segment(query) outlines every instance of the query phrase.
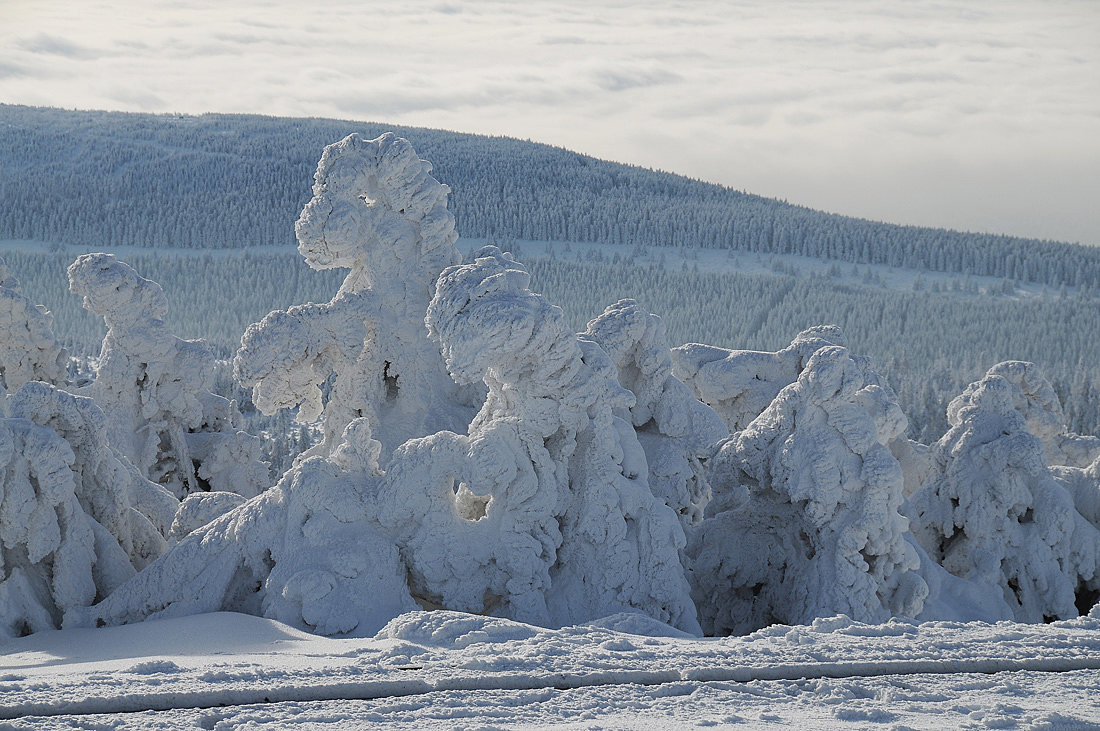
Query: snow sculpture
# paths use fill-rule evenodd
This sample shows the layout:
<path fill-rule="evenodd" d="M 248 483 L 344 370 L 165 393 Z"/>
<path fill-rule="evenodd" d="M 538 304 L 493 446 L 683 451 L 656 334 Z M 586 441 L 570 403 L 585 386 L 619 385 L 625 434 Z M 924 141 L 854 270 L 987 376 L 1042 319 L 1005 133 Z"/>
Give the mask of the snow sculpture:
<path fill-rule="evenodd" d="M 380 475 L 376 460 L 380 447 L 370 437 L 367 420 L 361 418 L 347 427 L 355 446 L 338 449 L 330 461 L 314 456 L 288 471 L 277 485 L 186 536 L 157 562 L 140 573 L 94 607 L 72 609 L 65 617 L 66 626 L 112 625 L 215 611 L 235 611 L 265 616 L 305 630 L 325 634 L 355 633 L 370 636 L 394 616 L 416 608 L 406 586 L 405 569 L 393 541 L 380 533 L 373 519 Z"/>
<path fill-rule="evenodd" d="M 970 386 L 948 406 L 949 431 L 932 448 L 932 472 L 926 485 L 911 497 L 905 509 L 912 521 L 914 535 L 929 554 L 948 571 L 1003 595 L 1018 622 L 1033 622 L 1077 616 L 1075 593 L 1082 586 L 1097 589 L 1100 533 L 1076 511 L 1072 497 L 1047 468 L 1042 440 L 1031 433 L 1021 407 L 1034 418 L 1033 401 L 1022 398 L 1020 386 L 999 375 L 989 375 Z M 1013 366 L 1005 371 L 1027 371 Z"/>
<path fill-rule="evenodd" d="M 689 387 L 697 399 L 712 407 L 726 423 L 731 434 L 742 430 L 772 403 L 782 388 L 795 381 L 813 354 L 823 347 L 832 345 L 847 347 L 847 339 L 838 327 L 830 325 L 810 328 L 799 333 L 788 347 L 776 352 L 730 350 L 703 344 L 686 344 L 672 349 L 673 375 Z"/>
<path fill-rule="evenodd" d="M 587 330 L 579 337 L 596 343 L 609 355 L 617 370 L 620 385 L 635 394 L 635 403 L 626 414 L 618 414 L 634 425 L 647 459 L 649 485 L 654 494 L 677 513 L 685 527 L 701 522 L 704 507 L 712 496 L 701 462 L 728 433 L 720 417 L 709 407 L 697 400 L 686 386 L 672 375 L 671 357 L 662 319 L 644 311 L 632 300 L 623 300 L 606 309 L 599 317 L 588 323 Z"/>
<path fill-rule="evenodd" d="M 898 513 L 902 500 L 902 471 L 885 444 L 903 432 L 907 423 L 889 390 L 879 384 L 867 358 L 852 357 L 844 347 L 828 346 L 815 352 L 794 383 L 783 389 L 773 402 L 742 431 L 728 438 L 710 464 L 716 496 L 687 549 L 695 599 L 704 631 L 709 634 L 745 633 L 775 622 L 798 624 L 842 612 L 859 621 L 879 624 L 894 615 L 917 616 L 929 589 L 919 572 L 920 556 L 905 539 L 907 520 Z"/>
<path fill-rule="evenodd" d="M 388 474 L 379 519 L 396 536 L 409 569 L 410 585 L 422 602 L 464 611 L 482 612 L 547 626 L 560 626 L 633 609 L 697 634 L 698 627 L 677 554 L 685 539 L 674 513 L 656 499 L 648 488 L 645 456 L 630 425 L 614 414 L 635 404 L 634 396 L 618 385 L 615 368 L 602 348 L 569 332 L 560 310 L 529 290 L 529 274 L 509 256 L 486 246 L 473 263 L 444 270 L 428 312 L 428 325 L 439 340 L 450 373 L 460 384 L 483 380 L 489 389 L 485 404 L 469 426 L 469 436 L 442 432 L 406 443 L 397 451 Z"/>
<path fill-rule="evenodd" d="M 63 613 L 103 598 L 164 551 L 166 544 L 161 532 L 171 520 L 176 500 L 161 488 L 144 480 L 106 445 L 104 415 L 89 399 L 75 396 L 44 383 L 30 381 L 10 399 L 11 418 L 0 419 L 0 636 L 20 635 L 60 627 Z"/>
<path fill-rule="evenodd" d="M 440 271 L 462 259 L 455 247 L 454 217 L 446 208 L 449 189 L 430 176 L 431 164 L 418 158 L 409 142 L 390 133 L 366 142 L 357 133 L 325 148 L 316 173 L 312 200 L 306 205 L 296 225 L 299 250 L 313 269 L 347 268 L 351 270 L 335 298 L 328 303 L 303 305 L 272 313 L 248 329 L 233 365 L 238 382 L 253 389 L 253 401 L 266 415 L 286 407 L 299 407 L 299 420 L 309 422 L 324 414 L 324 441 L 306 455 L 329 455 L 337 448 L 344 428 L 356 418 L 368 418 L 375 437 L 383 443 L 383 465 L 393 450 L 410 437 L 422 436 L 441 428 L 463 429 L 472 412 L 457 405 L 454 385 L 447 376 L 437 347 L 428 338 L 423 319 Z M 324 405 L 319 387 L 335 373 L 332 395 Z"/>
<path fill-rule="evenodd" d="M 52 331 L 52 316 L 43 305 L 36 305 L 22 295 L 20 283 L 9 271 L 4 260 L 0 258 L 0 388 L 13 393 L 27 381 L 41 381 L 53 384 L 60 384 L 64 382 L 67 370 L 68 354 L 57 340 Z"/>
<path fill-rule="evenodd" d="M 214 357 L 200 341 L 185 341 L 173 336 L 163 321 L 168 304 L 160 285 L 144 278 L 110 254 L 96 253 L 80 256 L 68 269 L 71 292 L 82 296 L 85 309 L 104 317 L 108 327 L 91 393 L 107 417 L 113 445 L 133 463 L 146 478 L 165 485 L 181 498 L 191 492 L 208 489 L 234 491 L 250 498 L 268 485 L 267 469 L 260 461 L 260 440 L 235 428 L 236 409 L 232 402 L 210 393 L 214 376 Z"/>

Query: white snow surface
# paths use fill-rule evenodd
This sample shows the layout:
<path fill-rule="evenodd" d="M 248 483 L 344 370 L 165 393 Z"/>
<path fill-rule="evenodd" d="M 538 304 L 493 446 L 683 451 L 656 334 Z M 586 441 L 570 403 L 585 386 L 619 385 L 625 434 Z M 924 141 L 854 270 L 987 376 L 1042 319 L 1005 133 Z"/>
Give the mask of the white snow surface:
<path fill-rule="evenodd" d="M 1100 729 L 1100 619 L 1082 618 L 1046 625 L 887 622 L 880 625 L 861 624 L 841 615 L 797 627 L 775 625 L 745 637 L 696 640 L 640 614 L 619 614 L 591 623 L 550 630 L 503 619 L 439 611 L 401 614 L 372 638 L 340 639 L 308 635 L 271 620 L 231 613 L 207 614 L 112 628 L 53 631 L 0 642 L 0 717 L 17 729 L 317 728 L 620 729 L 768 728 L 867 729 L 1011 728 L 1033 731 Z"/>

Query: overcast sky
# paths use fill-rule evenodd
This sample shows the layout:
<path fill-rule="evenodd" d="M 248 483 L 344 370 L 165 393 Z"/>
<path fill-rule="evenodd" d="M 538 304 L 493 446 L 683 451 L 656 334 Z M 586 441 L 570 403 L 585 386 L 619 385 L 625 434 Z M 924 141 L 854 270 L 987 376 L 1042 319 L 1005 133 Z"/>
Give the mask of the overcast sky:
<path fill-rule="evenodd" d="M 353 119 L 511 136 L 554 144 L 603 158 L 666 170 L 821 209 L 882 220 L 1100 244 L 1100 1 L 927 2 L 923 0 L 614 1 L 480 0 L 323 1 L 247 0 L 0 0 L 0 102 L 73 108 L 155 112 L 240 112 Z"/>

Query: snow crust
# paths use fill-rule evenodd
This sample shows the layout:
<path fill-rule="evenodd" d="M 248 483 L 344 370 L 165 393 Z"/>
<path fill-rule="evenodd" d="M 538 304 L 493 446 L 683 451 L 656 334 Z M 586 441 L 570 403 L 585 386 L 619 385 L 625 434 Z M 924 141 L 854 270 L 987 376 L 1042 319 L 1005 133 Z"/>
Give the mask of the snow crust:
<path fill-rule="evenodd" d="M 209 614 L 115 628 L 42 633 L 0 643 L 0 716 L 20 727 L 50 730 L 89 726 L 116 729 L 187 728 L 425 728 L 446 727 L 528 729 L 609 727 L 630 729 L 751 728 L 861 729 L 873 726 L 919 729 L 986 728 L 1062 731 L 1092 727 L 1100 713 L 1095 687 L 1100 658 L 1099 621 L 1085 618 L 1045 625 L 890 622 L 871 626 L 844 616 L 826 617 L 802 627 L 776 625 L 745 637 L 696 639 L 677 636 L 675 630 L 643 618 L 630 627 L 626 614 L 600 622 L 551 630 L 501 619 L 440 611 L 401 615 L 370 639 L 337 639 L 309 636 L 274 621 L 230 613 Z"/>

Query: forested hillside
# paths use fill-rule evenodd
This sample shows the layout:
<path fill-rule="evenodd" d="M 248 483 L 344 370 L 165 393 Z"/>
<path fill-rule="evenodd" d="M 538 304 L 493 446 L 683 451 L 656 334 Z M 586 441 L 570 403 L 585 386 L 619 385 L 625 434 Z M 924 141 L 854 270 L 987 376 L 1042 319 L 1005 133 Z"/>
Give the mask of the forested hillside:
<path fill-rule="evenodd" d="M 1050 286 L 1100 286 L 1100 250 L 1076 245 L 885 224 L 828 214 L 670 174 L 606 162 L 553 147 L 515 140 L 358 122 L 229 115 L 178 116 L 69 111 L 0 105 L 0 239 L 27 239 L 87 246 L 222 248 L 293 244 L 293 223 L 306 200 L 318 149 L 354 131 L 372 137 L 390 129 L 413 141 L 424 158 L 433 161 L 436 177 L 452 188 L 450 204 L 462 236 L 736 249 L 762 253 L 791 254 L 1044 283 Z"/>
<path fill-rule="evenodd" d="M 664 320 L 671 343 L 701 342 L 731 348 L 777 351 L 807 327 L 826 323 L 840 326 L 857 352 L 872 356 L 895 389 L 911 424 L 911 437 L 931 442 L 947 429 L 946 403 L 996 362 L 1019 358 L 1040 364 L 1063 401 L 1068 426 L 1078 433 L 1094 434 L 1100 431 L 1100 388 L 1095 367 L 1100 328 L 1095 294 L 1086 288 L 1069 295 L 1022 297 L 991 293 L 996 281 L 981 291 L 960 282 L 957 288 L 930 285 L 916 292 L 873 284 L 877 275 L 839 276 L 799 270 L 777 258 L 770 271 L 700 270 L 660 262 L 661 252 L 615 262 L 596 247 L 585 254 L 563 251 L 550 258 L 536 246 L 513 245 L 532 273 L 532 286 L 563 308 L 567 323 L 578 333 L 611 302 L 629 297 Z M 311 271 L 295 250 L 246 252 L 130 253 L 122 257 L 136 269 L 163 285 L 169 304 L 167 322 L 180 337 L 204 338 L 221 358 L 231 357 L 249 323 L 258 322 L 267 312 L 299 302 L 328 300 L 342 281 L 337 271 Z M 5 250 L 0 253 L 29 296 L 54 312 L 54 330 L 74 354 L 95 355 L 105 332 L 103 321 L 82 307 L 80 298 L 69 293 L 65 271 L 77 253 Z"/>

